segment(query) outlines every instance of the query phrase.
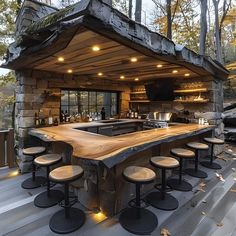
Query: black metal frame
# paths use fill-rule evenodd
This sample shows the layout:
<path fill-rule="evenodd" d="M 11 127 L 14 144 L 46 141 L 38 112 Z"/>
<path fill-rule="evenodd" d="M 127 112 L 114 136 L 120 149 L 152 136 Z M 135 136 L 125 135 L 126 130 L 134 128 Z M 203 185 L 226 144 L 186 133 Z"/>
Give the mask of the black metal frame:
<path fill-rule="evenodd" d="M 214 154 L 214 145 L 216 144 L 210 143 L 211 147 L 210 161 L 201 161 L 200 164 L 205 167 L 211 169 L 222 169 L 221 165 L 218 165 L 220 164 L 214 162 L 215 157 Z M 217 145 L 221 145 L 223 144 L 219 144 Z"/>
<path fill-rule="evenodd" d="M 73 89 L 65 88 L 60 90 L 71 92 L 69 91 L 77 91 L 77 93 L 78 95 L 78 92 L 82 91 L 89 92 L 87 93 L 92 92 L 96 92 L 96 111 L 97 109 L 97 93 L 100 92 L 109 93 L 113 93 L 117 95 L 117 101 L 116 106 L 117 114 L 119 114 L 120 108 L 119 99 L 120 101 L 120 92 L 118 91 L 107 90 L 89 89 Z M 71 115 L 70 112 L 70 97 L 68 93 L 68 114 Z M 89 103 L 89 94 L 88 96 L 88 110 L 90 106 Z M 60 103 L 60 114 L 61 112 L 61 106 L 62 106 Z M 79 104 L 77 104 L 78 108 L 78 112 L 79 110 Z"/>

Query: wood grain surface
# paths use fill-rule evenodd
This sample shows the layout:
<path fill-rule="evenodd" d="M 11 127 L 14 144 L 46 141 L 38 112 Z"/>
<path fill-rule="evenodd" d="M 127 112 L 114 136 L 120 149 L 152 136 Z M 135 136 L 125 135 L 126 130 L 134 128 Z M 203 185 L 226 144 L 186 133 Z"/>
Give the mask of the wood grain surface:
<path fill-rule="evenodd" d="M 37 128 L 29 130 L 29 134 L 37 137 L 47 142 L 59 141 L 63 141 L 70 144 L 73 148 L 73 156 L 75 157 L 89 160 L 95 163 L 102 161 L 106 166 L 111 167 L 121 162 L 131 155 L 152 147 L 161 143 L 174 141 L 176 140 L 185 138 L 200 134 L 214 129 L 214 126 L 193 124 L 180 124 L 168 127 L 169 128 L 160 128 L 149 130 L 140 131 L 122 135 L 110 137 L 75 129 L 76 128 L 90 125 L 94 126 L 95 122 L 91 123 L 79 123 L 67 124 L 51 127 Z"/>

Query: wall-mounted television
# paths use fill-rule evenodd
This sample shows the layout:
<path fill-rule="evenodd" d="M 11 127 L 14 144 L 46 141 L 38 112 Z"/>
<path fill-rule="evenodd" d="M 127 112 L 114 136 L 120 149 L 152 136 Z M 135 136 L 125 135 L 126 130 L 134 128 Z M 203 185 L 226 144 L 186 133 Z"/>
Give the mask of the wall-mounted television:
<path fill-rule="evenodd" d="M 147 96 L 150 101 L 173 101 L 174 99 L 174 79 L 164 78 L 162 79 L 157 80 L 150 82 L 148 82 L 145 86 Z"/>

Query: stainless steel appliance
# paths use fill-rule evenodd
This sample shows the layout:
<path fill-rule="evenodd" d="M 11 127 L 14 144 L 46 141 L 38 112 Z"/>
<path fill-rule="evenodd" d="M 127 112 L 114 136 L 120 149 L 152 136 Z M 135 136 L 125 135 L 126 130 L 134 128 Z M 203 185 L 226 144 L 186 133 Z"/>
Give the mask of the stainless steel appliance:
<path fill-rule="evenodd" d="M 168 122 L 166 121 L 154 120 L 156 119 L 149 119 L 151 120 L 146 120 L 143 124 L 143 128 L 144 130 L 158 128 L 164 128 L 168 127 Z"/>

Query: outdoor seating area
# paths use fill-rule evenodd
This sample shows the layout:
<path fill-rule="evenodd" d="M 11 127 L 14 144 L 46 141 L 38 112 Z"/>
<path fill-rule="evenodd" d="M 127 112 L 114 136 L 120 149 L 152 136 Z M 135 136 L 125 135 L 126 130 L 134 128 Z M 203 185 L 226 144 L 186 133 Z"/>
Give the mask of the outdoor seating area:
<path fill-rule="evenodd" d="M 54 232 L 72 235 L 97 233 L 107 235 L 116 234 L 129 235 L 128 231 L 137 234 L 161 235 L 161 230 L 180 233 L 184 235 L 198 235 L 199 232 L 211 233 L 216 232 L 215 236 L 225 232 L 235 232 L 235 226 L 227 228 L 219 227 L 218 224 L 227 224 L 231 216 L 228 216 L 227 209 L 235 209 L 235 203 L 233 199 L 235 194 L 232 190 L 235 190 L 235 172 L 231 170 L 235 168 L 234 153 L 236 147 L 228 145 L 224 151 L 215 162 L 222 165 L 222 169 L 217 172 L 205 167 L 201 167 L 202 170 L 208 173 L 208 177 L 203 180 L 183 173 L 183 178 L 193 186 L 193 190 L 189 192 L 183 192 L 166 189 L 162 177 L 162 185 L 156 185 L 157 189 L 148 192 L 141 195 L 139 189 L 142 184 L 149 184 L 153 185 L 156 179 L 157 183 L 161 183 L 161 176 L 157 176 L 153 170 L 141 167 L 130 166 L 124 170 L 123 174 L 126 181 L 136 185 L 136 198 L 126 206 L 128 207 L 112 218 L 103 216 L 102 212 L 94 212 L 86 208 L 75 200 L 73 208 L 71 208 L 71 193 L 68 192 L 68 183 L 78 178 L 84 173 L 80 166 L 67 166 L 55 168 L 49 175 L 51 181 L 57 184 L 49 191 L 61 191 L 65 193 L 65 200 L 63 204 L 64 210 L 60 210 L 60 206 L 54 204 L 50 206 L 35 206 L 35 200 L 48 189 L 47 185 L 29 190 L 21 188 L 21 182 L 32 174 L 11 176 L 9 170 L 1 170 L 0 175 L 2 187 L 2 191 L 0 209 L 1 228 L 4 235 L 32 235 L 36 234 L 49 235 L 54 235 Z M 150 161 L 153 163 L 153 167 L 167 169 L 174 168 L 178 168 L 178 162 L 176 158 L 166 157 L 154 157 Z M 212 228 L 210 232 L 204 225 L 210 221 Z M 39 169 L 37 175 L 42 175 L 47 176 L 45 171 Z M 187 158 L 187 167 L 194 166 L 194 162 L 190 162 Z M 186 220 L 190 216 L 194 218 L 189 219 L 188 224 L 185 228 Z M 212 199 L 211 192 L 215 192 L 215 200 Z M 165 209 L 165 206 L 172 206 L 175 205 L 172 209 Z M 8 199 L 4 198 L 5 194 L 10 194 Z M 183 219 L 175 217 L 180 214 L 182 215 Z M 214 214 L 218 214 L 215 219 L 211 218 Z M 229 201 L 220 202 L 227 198 Z M 176 200 L 178 204 L 178 208 L 176 210 Z M 136 220 L 139 224 L 133 224 Z M 72 220 L 75 215 L 76 221 Z M 197 224 L 199 227 L 192 227 Z M 177 174 L 173 173 L 173 177 Z"/>
<path fill-rule="evenodd" d="M 0 20 L 5 25 L 0 30 L 0 53 L 1 67 L 10 72 L 0 77 L 0 236 L 51 236 L 55 235 L 114 236 L 148 235 L 163 236 L 236 236 L 236 143 L 225 129 L 225 125 L 233 124 L 235 120 L 229 117 L 229 110 L 234 109 L 236 103 L 225 105 L 225 98 L 235 96 L 229 80 L 234 72 L 225 67 L 227 61 L 233 59 L 235 50 L 230 42 L 236 23 L 236 7 L 231 0 L 220 1 L 188 0 L 181 1 L 127 0 L 95 0 L 69 1 L 27 0 L 19 1 L 11 0 L 11 4 L 4 0 L 0 6 L 6 14 L 0 13 Z M 9 33 L 3 41 L 2 30 Z M 153 11 L 146 14 L 147 8 Z M 8 92 L 14 90 L 13 96 Z"/>

